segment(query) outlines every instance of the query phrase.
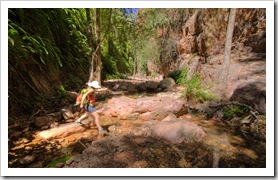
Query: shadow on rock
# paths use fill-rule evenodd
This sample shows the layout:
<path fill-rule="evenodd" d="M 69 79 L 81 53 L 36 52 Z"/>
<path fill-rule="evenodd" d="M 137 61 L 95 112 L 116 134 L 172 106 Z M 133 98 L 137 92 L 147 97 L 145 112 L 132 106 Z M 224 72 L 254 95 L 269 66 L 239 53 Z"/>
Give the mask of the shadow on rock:
<path fill-rule="evenodd" d="M 195 167 L 211 167 L 212 154 L 209 149 L 204 150 L 202 144 L 196 144 L 184 143 L 177 145 L 168 142 L 163 139 L 154 137 L 133 135 L 125 135 L 125 136 L 93 142 L 92 145 L 85 149 L 82 153 L 72 157 L 71 159 L 66 162 L 65 168 L 164 168 L 175 168 L 188 167 L 186 168 Z M 196 161 L 197 157 L 202 157 L 204 162 Z M 202 150 L 198 150 L 200 147 Z"/>

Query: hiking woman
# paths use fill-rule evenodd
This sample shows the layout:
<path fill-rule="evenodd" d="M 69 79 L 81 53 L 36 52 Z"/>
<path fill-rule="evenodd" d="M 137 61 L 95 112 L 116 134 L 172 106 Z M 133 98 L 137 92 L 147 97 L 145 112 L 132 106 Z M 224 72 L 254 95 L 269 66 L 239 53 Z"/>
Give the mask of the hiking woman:
<path fill-rule="evenodd" d="M 99 121 L 99 115 L 94 107 L 95 101 L 95 91 L 97 91 L 97 89 L 101 88 L 98 82 L 99 81 L 92 81 L 91 83 L 87 83 L 88 87 L 87 89 L 81 91 L 85 92 L 82 96 L 81 103 L 80 101 L 80 106 L 81 110 L 83 107 L 86 111 L 87 112 L 74 122 L 81 123 L 81 121 L 85 119 L 89 116 L 91 115 L 94 117 L 98 130 L 98 132 L 102 134 L 106 134 L 108 132 L 102 128 Z"/>

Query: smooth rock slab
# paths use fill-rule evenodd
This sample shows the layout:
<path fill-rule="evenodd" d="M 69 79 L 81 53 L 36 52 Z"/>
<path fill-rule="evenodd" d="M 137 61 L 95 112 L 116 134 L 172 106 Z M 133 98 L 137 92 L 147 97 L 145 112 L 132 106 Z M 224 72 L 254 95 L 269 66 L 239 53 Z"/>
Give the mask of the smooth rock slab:
<path fill-rule="evenodd" d="M 39 135 L 40 136 L 46 139 L 53 139 L 62 138 L 70 135 L 77 132 L 82 132 L 86 130 L 86 129 L 90 127 L 91 123 L 94 120 L 91 118 L 89 118 L 82 121 L 82 124 L 73 122 L 71 123 L 63 124 L 57 127 L 47 130 L 40 132 Z"/>
<path fill-rule="evenodd" d="M 176 99 L 175 97 L 171 96 L 164 96 L 146 97 L 135 99 L 130 98 L 126 97 L 122 96 L 124 97 L 118 97 L 110 99 L 102 111 L 102 114 L 109 116 L 119 117 L 124 119 L 128 119 L 129 116 L 134 113 L 139 114 L 139 118 L 143 120 L 150 120 L 154 119 L 157 120 L 161 120 L 165 117 L 170 113 L 176 113 L 180 111 L 183 107 L 185 105 L 186 101 L 182 99 Z"/>
<path fill-rule="evenodd" d="M 200 142 L 205 138 L 206 134 L 201 127 L 194 123 L 186 120 L 175 120 L 171 121 L 162 121 L 151 125 L 144 128 L 143 133 L 144 135 L 158 137 L 162 138 L 173 143 L 192 142 Z"/>

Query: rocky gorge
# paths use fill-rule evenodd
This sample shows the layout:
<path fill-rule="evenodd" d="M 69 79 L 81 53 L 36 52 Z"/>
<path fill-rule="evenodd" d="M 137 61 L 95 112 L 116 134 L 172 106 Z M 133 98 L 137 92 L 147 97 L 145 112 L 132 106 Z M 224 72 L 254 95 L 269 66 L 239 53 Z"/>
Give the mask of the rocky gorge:
<path fill-rule="evenodd" d="M 64 106 L 49 110 L 43 108 L 34 110 L 32 114 L 21 117 L 14 116 L 15 106 L 9 108 L 10 117 L 8 130 L 9 158 L 9 168 L 46 168 L 50 167 L 61 168 L 209 168 L 266 168 L 266 162 L 266 55 L 266 24 L 265 9 L 249 9 L 241 8 L 237 12 L 227 84 L 225 88 L 215 88 L 214 92 L 217 96 L 216 100 L 199 103 L 188 101 L 183 97 L 185 87 L 176 83 L 169 75 L 173 72 L 188 67 L 188 78 L 192 77 L 194 73 L 200 73 L 203 85 L 210 84 L 215 87 L 223 61 L 223 56 L 229 11 L 225 9 L 179 9 L 184 12 L 178 24 L 176 29 L 161 29 L 157 32 L 158 37 L 171 39 L 162 48 L 159 65 L 148 60 L 147 67 L 149 76 L 136 76 L 119 79 L 104 80 L 98 93 L 96 107 L 100 115 L 100 121 L 108 134 L 99 134 L 92 118 L 88 118 L 80 124 L 73 122 L 85 112 L 73 105 L 79 91 L 67 91 L 67 98 L 59 99 L 58 104 Z M 234 116 L 229 119 L 225 118 L 225 108 L 236 105 L 249 116 L 243 117 Z M 174 17 L 178 15 L 178 9 L 169 14 Z M 169 57 L 169 51 L 174 52 Z"/>

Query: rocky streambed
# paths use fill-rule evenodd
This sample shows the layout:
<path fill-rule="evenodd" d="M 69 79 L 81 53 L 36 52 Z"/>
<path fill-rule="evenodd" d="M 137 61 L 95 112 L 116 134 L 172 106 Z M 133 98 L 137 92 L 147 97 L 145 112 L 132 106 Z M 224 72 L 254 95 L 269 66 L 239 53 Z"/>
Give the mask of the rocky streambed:
<path fill-rule="evenodd" d="M 239 129 L 237 125 L 220 120 L 214 117 L 209 119 L 201 114 L 194 114 L 189 110 L 191 106 L 181 98 L 182 87 L 175 87 L 170 91 L 153 94 L 141 94 L 129 96 L 123 95 L 109 99 L 108 101 L 99 102 L 98 106 L 101 124 L 108 132 L 108 134 L 98 134 L 97 129 L 93 122 L 93 119 L 84 120 L 82 125 L 73 121 L 83 113 L 81 111 L 69 109 L 61 111 L 61 116 L 54 113 L 35 118 L 28 126 L 23 127 L 21 123 L 10 125 L 9 130 L 9 167 L 14 168 L 43 168 L 52 167 L 61 168 L 118 167 L 159 168 L 163 167 L 200 168 L 220 167 L 225 168 L 259 167 L 261 168 L 266 166 L 265 156 L 265 139 L 251 136 L 248 132 L 252 132 L 247 127 L 245 136 Z"/>

